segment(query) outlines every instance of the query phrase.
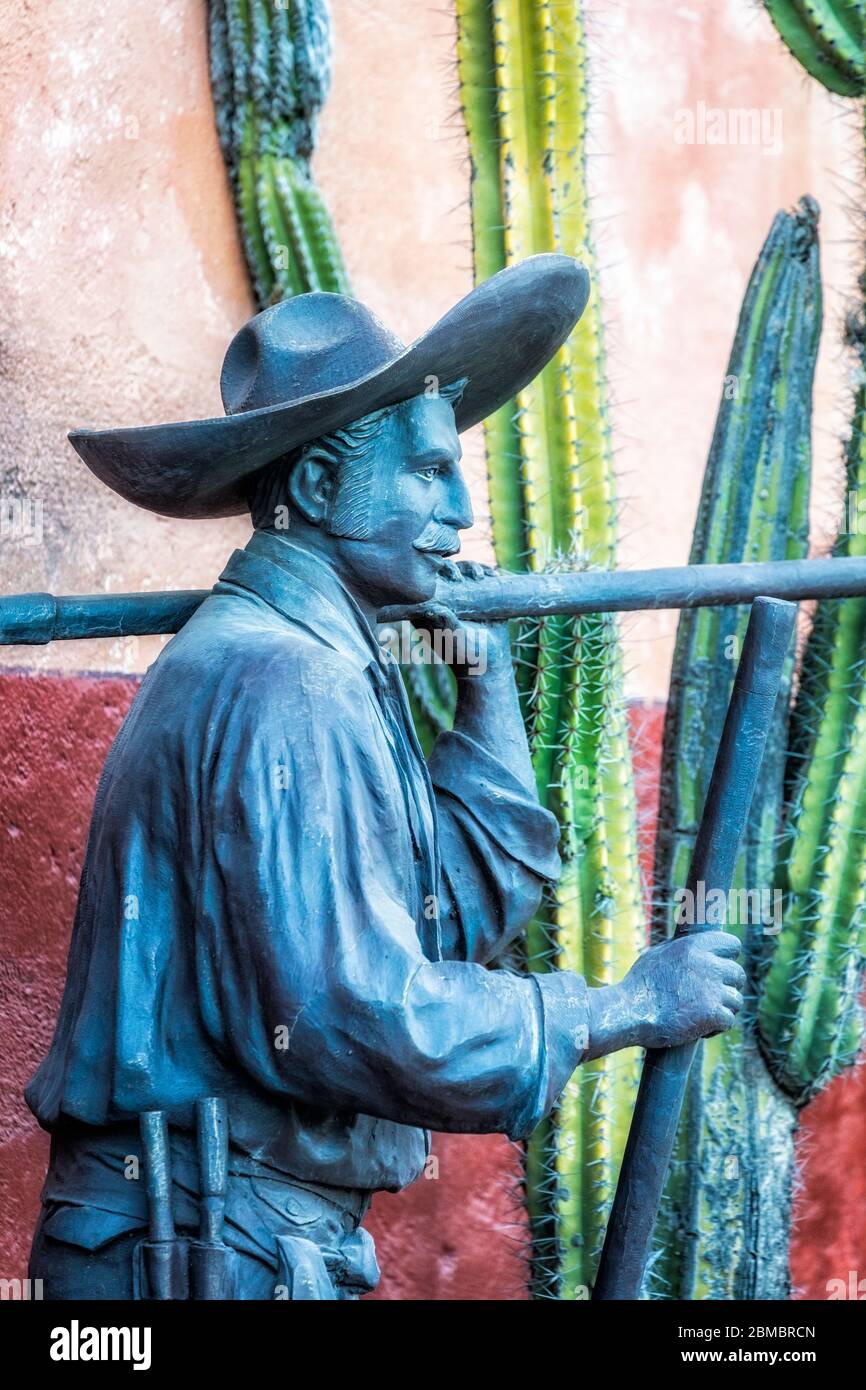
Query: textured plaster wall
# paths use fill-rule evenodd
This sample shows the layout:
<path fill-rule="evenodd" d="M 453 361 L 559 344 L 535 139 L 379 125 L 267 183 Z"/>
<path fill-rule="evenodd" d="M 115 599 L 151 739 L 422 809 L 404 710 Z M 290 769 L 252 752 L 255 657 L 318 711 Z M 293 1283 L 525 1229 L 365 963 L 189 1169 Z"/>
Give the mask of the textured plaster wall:
<path fill-rule="evenodd" d="M 601 226 L 604 274 L 623 509 L 622 561 L 632 567 L 685 562 L 687 558 L 699 490 L 737 316 L 747 279 L 777 208 L 789 208 L 808 191 L 822 206 L 821 236 L 826 317 L 815 390 L 813 538 L 824 543 L 833 535 L 844 490 L 839 435 L 848 427 L 849 365 L 840 349 L 842 314 L 860 268 L 860 234 L 851 212 L 862 185 L 862 112 L 809 80 L 781 44 L 761 4 L 748 0 L 672 5 L 663 0 L 632 0 L 627 4 L 594 6 L 599 94 L 598 147 L 606 156 L 593 164 Z M 665 699 L 676 614 L 660 613 L 627 620 L 632 644 L 630 690 Z M 758 142 L 713 143 L 712 111 L 722 112 L 726 138 L 732 129 L 757 130 Z M 687 125 L 686 112 L 694 118 L 695 143 L 678 142 Z"/>
<path fill-rule="evenodd" d="M 252 307 L 212 119 L 206 64 L 204 0 L 131 0 L 119 7 L 100 0 L 45 0 L 4 21 L 0 90 L 5 115 L 0 137 L 0 494 L 44 500 L 43 545 L 0 544 L 0 587 L 115 590 L 208 585 L 246 529 L 245 522 L 181 523 L 150 517 L 111 497 L 85 470 L 64 440 L 70 426 L 148 423 L 220 411 L 217 378 L 224 346 Z M 810 190 L 823 203 L 823 262 L 828 312 L 818 382 L 816 525 L 828 532 L 840 485 L 838 435 L 845 424 L 845 365 L 839 350 L 840 311 L 855 279 L 856 242 L 846 205 L 858 173 L 858 134 L 845 105 L 805 79 L 754 0 L 672 7 L 664 0 L 590 1 L 594 102 L 591 171 L 607 318 L 623 524 L 622 560 L 632 566 L 684 561 L 722 378 L 744 284 L 774 212 Z M 394 0 L 334 1 L 335 85 L 323 118 L 317 166 L 358 294 L 409 340 L 471 287 L 467 158 L 458 117 L 450 9 Z M 630 687 L 633 694 L 664 698 L 674 617 L 663 614 L 628 618 Z M 151 661 L 157 642 L 81 644 L 25 653 L 33 665 L 141 670 Z M 756 111 L 765 143 L 678 143 L 685 111 L 697 118 L 702 110 Z M 478 521 L 466 553 L 489 554 L 483 467 L 477 436 L 465 441 Z"/>
<path fill-rule="evenodd" d="M 4 12 L 0 78 L 4 116 L 0 138 L 0 328 L 2 387 L 0 442 L 3 493 L 42 499 L 45 538 L 42 546 L 4 543 L 0 549 L 0 584 L 5 591 L 38 587 L 63 592 L 192 586 L 212 573 L 243 527 L 200 526 L 188 532 L 115 499 L 84 469 L 64 439 L 69 427 L 144 423 L 218 411 L 217 373 L 226 341 L 252 307 L 209 102 L 203 5 L 185 0 L 117 5 L 86 0 L 70 5 L 53 0 Z M 105 666 L 146 664 L 149 651 L 101 644 L 27 653 L 34 663 Z"/>
<path fill-rule="evenodd" d="M 252 308 L 213 122 L 207 76 L 203 0 L 43 1 L 3 8 L 0 89 L 0 497 L 43 500 L 43 544 L 0 541 L 0 590 L 113 591 L 208 585 L 246 530 L 244 521 L 186 525 L 148 516 L 113 498 L 91 478 L 64 441 L 72 425 L 140 424 L 217 412 L 217 373 L 226 342 Z M 839 320 L 856 250 L 845 204 L 857 174 L 857 136 L 840 105 L 802 77 L 753 0 L 671 6 L 664 0 L 589 1 L 596 94 L 592 173 L 604 280 L 623 512 L 623 563 L 647 565 L 684 561 L 720 385 L 745 281 L 774 211 L 809 190 L 821 200 L 828 315 L 818 382 L 816 523 L 828 527 L 838 471 L 837 433 L 844 427 L 845 365 L 838 350 Z M 17 1268 L 28 1240 L 46 1148 L 19 1099 L 21 1086 L 45 1048 L 58 999 L 90 805 L 103 755 L 134 691 L 132 680 L 85 677 L 83 672 L 140 672 L 159 648 L 154 640 L 5 650 L 0 661 L 21 671 L 0 678 L 0 876 L 3 1110 L 0 1116 L 0 1274 Z M 334 215 L 357 293 L 409 340 L 471 286 L 465 151 L 455 115 L 453 31 L 447 8 L 389 0 L 333 0 L 337 48 L 333 96 L 323 119 L 316 170 Z M 382 1297 L 494 1297 L 520 1294 L 520 1228 L 513 1207 L 514 1154 L 505 1141 L 459 1137 L 439 1142 L 440 1179 L 376 1202 L 372 1220 L 386 1270 Z M 865 1100 L 863 1071 L 838 1082 L 810 1111 L 795 1267 L 798 1284 L 820 1295 L 827 1277 L 866 1266 L 862 1164 Z M 782 138 L 777 154 L 753 145 L 677 144 L 678 112 L 706 107 L 757 109 Z M 627 656 L 633 693 L 664 697 L 673 623 L 660 615 L 627 620 Z M 490 554 L 478 437 L 465 441 L 478 521 L 466 551 Z"/>
<path fill-rule="evenodd" d="M 64 439 L 68 428 L 140 424 L 220 413 L 218 372 L 227 341 L 253 309 L 214 125 L 207 72 L 204 0 L 130 0 L 120 7 L 102 0 L 49 1 L 2 20 L 6 39 L 0 57 L 0 96 L 5 114 L 0 139 L 0 495 L 44 501 L 44 543 L 36 546 L 5 540 L 0 547 L 0 590 L 109 591 L 207 586 L 215 580 L 225 556 L 249 534 L 246 520 L 185 524 L 151 516 L 115 498 L 89 474 Z M 432 9 L 392 2 L 388 5 L 336 5 L 337 48 L 335 98 L 323 134 L 322 183 L 331 200 L 359 294 L 408 338 L 420 332 L 472 286 L 463 213 L 448 214 L 466 195 L 451 138 L 424 140 L 424 130 L 443 130 L 452 95 L 442 69 L 451 41 L 447 19 Z M 92 643 L 3 653 L 0 660 L 50 667 L 143 670 L 159 648 L 156 640 Z"/>

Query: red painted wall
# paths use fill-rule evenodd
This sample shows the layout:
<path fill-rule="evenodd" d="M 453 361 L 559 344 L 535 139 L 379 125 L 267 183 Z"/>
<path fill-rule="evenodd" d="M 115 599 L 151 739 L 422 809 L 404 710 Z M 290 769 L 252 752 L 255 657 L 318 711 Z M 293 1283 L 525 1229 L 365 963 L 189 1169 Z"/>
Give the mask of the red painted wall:
<path fill-rule="evenodd" d="M 23 1277 L 48 1145 L 23 1103 L 22 1089 L 49 1042 L 64 975 L 67 944 L 92 801 L 103 758 L 134 694 L 137 681 L 128 678 L 0 674 L 0 896 L 3 938 L 0 996 L 0 1275 Z M 498 1136 L 437 1136 L 434 1145 L 440 1172 L 396 1196 L 379 1195 L 368 1222 L 377 1244 L 383 1276 L 377 1299 L 524 1299 L 525 1234 L 518 1194 L 519 1158 L 516 1147 Z M 800 1143 L 802 1179 L 793 1252 L 794 1279 L 803 1296 L 825 1298 L 828 1278 L 866 1273 L 866 1067 L 838 1079 L 806 1112 Z M 658 707 L 632 710 L 645 870 L 649 871 L 662 713 Z"/>

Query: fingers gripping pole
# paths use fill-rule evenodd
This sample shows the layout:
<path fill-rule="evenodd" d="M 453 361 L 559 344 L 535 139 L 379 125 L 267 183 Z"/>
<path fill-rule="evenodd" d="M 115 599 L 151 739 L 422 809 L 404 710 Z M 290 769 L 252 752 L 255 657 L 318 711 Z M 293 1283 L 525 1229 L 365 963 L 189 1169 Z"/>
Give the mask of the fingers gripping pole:
<path fill-rule="evenodd" d="M 707 895 L 713 890 L 729 891 L 759 772 L 797 613 L 796 604 L 758 596 L 754 602 L 693 853 L 687 886 L 695 895 L 698 883 L 704 883 Z M 638 1299 L 696 1043 L 677 1048 L 648 1050 L 592 1297 L 602 1301 Z"/>

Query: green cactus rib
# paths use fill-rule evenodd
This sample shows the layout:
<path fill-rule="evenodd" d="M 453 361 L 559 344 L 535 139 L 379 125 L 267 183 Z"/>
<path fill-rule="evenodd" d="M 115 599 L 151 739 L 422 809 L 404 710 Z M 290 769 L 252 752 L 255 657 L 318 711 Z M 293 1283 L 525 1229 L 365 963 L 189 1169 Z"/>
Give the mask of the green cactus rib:
<path fill-rule="evenodd" d="M 530 970 L 564 966 L 580 970 L 594 986 L 622 976 L 644 943 L 645 924 L 637 858 L 636 817 L 616 627 L 611 618 L 553 619 L 520 628 L 516 648 L 518 675 L 540 798 L 557 815 L 562 831 L 563 872 L 558 885 L 527 933 L 526 956 Z M 476 279 L 481 280 L 520 257 L 555 249 L 581 258 L 596 281 L 586 176 L 587 64 L 581 5 L 528 0 L 457 0 L 459 79 L 472 168 L 471 206 Z M 560 564 L 611 566 L 616 552 L 616 505 L 600 304 L 596 293 L 573 335 L 542 374 L 486 424 L 490 508 L 497 561 L 507 568 L 539 570 Z M 533 1288 L 536 1293 L 572 1299 L 591 1283 L 636 1087 L 638 1055 L 630 1053 L 591 1064 L 569 1084 L 554 1121 L 541 1127 L 528 1146 L 526 1180 L 534 1252 Z"/>
<path fill-rule="evenodd" d="M 506 264 L 504 228 L 501 208 L 498 161 L 491 156 L 498 147 L 499 130 L 493 86 L 494 60 L 493 37 L 486 5 L 458 3 L 458 54 L 460 83 L 471 167 L 471 207 L 476 281 L 484 281 Z M 521 478 L 519 434 L 513 404 L 508 404 L 485 421 L 484 429 L 487 458 L 501 460 L 502 466 L 488 469 L 488 496 L 495 537 L 497 557 L 503 568 L 517 571 L 526 565 L 526 525 Z"/>
<path fill-rule="evenodd" d="M 778 881 L 785 896 L 784 925 L 765 975 L 759 1017 L 760 1036 L 771 1071 L 797 1104 L 803 1104 L 855 1055 L 863 1037 L 858 998 L 866 945 L 866 598 L 821 603 L 804 654 L 801 685 L 793 720 L 789 790 L 791 805 L 780 861 Z M 846 452 L 846 521 L 833 549 L 837 555 L 865 555 L 866 541 L 858 508 L 866 494 L 864 353 L 861 340 L 861 381 L 856 394 L 854 420 Z"/>
<path fill-rule="evenodd" d="M 259 305 L 315 289 L 349 294 L 348 278 L 331 220 L 310 172 L 318 115 L 326 97 L 330 79 L 329 14 L 324 0 L 293 0 L 282 6 L 263 0 L 210 0 L 210 61 L 217 130 L 234 190 L 243 245 Z"/>
<path fill-rule="evenodd" d="M 690 557 L 691 563 L 800 558 L 807 552 L 811 410 L 811 391 L 821 318 L 816 204 L 805 198 L 794 215 L 778 213 L 752 274 L 742 306 L 705 473 Z M 684 883 L 748 617 L 748 606 L 683 611 L 679 622 L 663 744 L 662 785 L 671 791 L 661 800 L 654 872 L 654 926 L 657 939 L 669 934 L 673 926 L 673 895 Z M 747 851 L 766 845 L 762 823 L 774 800 L 770 778 L 763 777 L 747 831 Z M 780 713 L 768 753 L 778 778 L 786 726 L 780 701 Z"/>
<path fill-rule="evenodd" d="M 864 91 L 864 29 L 863 0 L 765 0 L 766 7 L 783 41 L 809 74 L 817 79 L 829 90 L 843 96 L 862 96 Z"/>
<path fill-rule="evenodd" d="M 742 936 L 749 984 L 741 1026 L 702 1045 L 691 1077 L 656 1235 L 658 1246 L 647 1285 L 651 1296 L 674 1299 L 784 1297 L 787 1289 L 787 1218 L 792 1177 L 794 1120 L 791 1107 L 770 1078 L 758 1051 L 754 1026 L 757 992 L 774 918 L 767 916 L 781 822 L 792 659 L 787 669 L 734 881 L 745 910 L 728 927 Z M 694 563 L 801 558 L 807 553 L 812 386 L 822 317 L 817 235 L 818 208 L 805 197 L 793 214 L 778 213 L 753 270 L 740 313 L 704 479 L 690 559 Z M 684 611 L 679 622 L 663 744 L 662 788 L 654 877 L 654 937 L 660 939 L 672 931 L 674 893 L 683 887 L 748 618 L 748 608 Z"/>
<path fill-rule="evenodd" d="M 436 662 L 425 666 L 403 665 L 401 669 L 416 730 L 425 756 L 430 756 L 437 735 L 452 726 L 456 694 L 456 688 L 453 675 L 448 668 Z"/>

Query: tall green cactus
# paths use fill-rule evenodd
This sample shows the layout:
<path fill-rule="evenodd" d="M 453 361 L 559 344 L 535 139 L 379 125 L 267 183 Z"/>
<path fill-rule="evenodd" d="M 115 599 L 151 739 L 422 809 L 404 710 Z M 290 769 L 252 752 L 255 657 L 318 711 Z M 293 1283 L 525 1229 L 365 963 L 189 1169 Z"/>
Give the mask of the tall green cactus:
<path fill-rule="evenodd" d="M 800 689 L 793 720 L 789 774 L 790 811 L 778 870 L 778 883 L 785 896 L 784 925 L 764 978 L 758 1021 L 765 1056 L 781 1087 L 801 1106 L 856 1057 L 863 1040 L 863 1022 L 858 1000 L 866 949 L 866 598 L 821 602 L 817 610 L 804 657 Z M 838 555 L 866 555 L 866 516 L 860 514 L 866 497 L 866 448 L 863 441 L 866 416 L 866 350 L 862 320 L 852 327 L 861 367 L 852 429 L 846 452 L 846 518 L 833 550 Z"/>
<path fill-rule="evenodd" d="M 804 656 L 798 698 L 793 714 L 787 785 L 790 807 L 776 875 L 785 900 L 784 926 L 766 970 L 758 1017 L 759 1036 L 770 1071 L 799 1108 L 856 1058 L 863 1045 L 864 1025 L 859 999 L 866 956 L 866 764 L 863 753 L 866 730 L 866 600 L 859 598 L 818 604 Z M 809 73 L 834 92 L 863 99 L 866 89 L 866 0 L 768 0 L 768 9 L 785 42 Z M 866 555 L 866 446 L 866 270 L 859 276 L 857 305 L 847 314 L 847 344 L 855 356 L 857 382 L 851 428 L 846 448 L 844 518 L 833 549 L 836 554 Z M 803 26 L 792 42 L 792 14 Z"/>
<path fill-rule="evenodd" d="M 793 1168 L 794 1109 L 762 1063 L 755 1032 L 755 1008 L 767 950 L 778 922 L 773 896 L 774 862 L 781 824 L 789 696 L 794 658 L 788 664 L 734 881 L 734 889 L 761 895 L 731 928 L 742 936 L 749 984 L 744 1015 L 737 1029 L 702 1044 L 691 1078 L 657 1233 L 659 1248 L 648 1284 L 654 1296 L 676 1298 L 784 1298 L 787 1294 L 787 1229 Z M 806 197 L 793 215 L 778 213 L 752 274 L 740 315 L 705 475 L 690 559 L 692 563 L 795 559 L 807 555 L 812 391 L 821 320 L 816 204 Z M 672 931 L 674 895 L 684 884 L 748 618 L 748 606 L 684 611 L 679 621 L 665 729 L 655 869 L 655 935 Z"/>
<path fill-rule="evenodd" d="M 790 808 L 776 877 L 785 896 L 785 925 L 767 967 L 758 1017 L 760 1038 L 771 1069 L 796 1104 L 802 1105 L 857 1056 L 864 1037 L 858 995 L 866 956 L 866 693 L 866 598 L 819 602 L 806 648 L 792 728 L 787 786 Z M 866 0 L 767 0 L 767 9 L 795 57 L 832 92 L 861 97 L 866 93 Z M 866 270 L 859 278 L 859 303 L 848 315 L 847 338 L 859 369 L 851 429 L 845 453 L 845 509 L 834 555 L 866 555 L 866 449 L 863 440 L 866 405 Z"/>
<path fill-rule="evenodd" d="M 258 303 L 263 306 L 288 295 L 317 290 L 349 293 L 348 279 L 330 217 L 310 173 L 318 116 L 330 84 L 330 24 L 327 0 L 209 0 L 211 81 L 219 138 L 233 187 L 243 243 Z"/>
<path fill-rule="evenodd" d="M 459 79 L 472 165 L 472 220 L 476 279 L 482 280 L 513 260 L 553 249 L 577 256 L 590 267 L 594 295 L 575 333 L 543 373 L 486 424 L 490 504 L 497 561 L 506 568 L 539 570 L 554 564 L 611 566 L 616 552 L 616 507 L 601 316 L 586 178 L 587 58 L 581 4 L 530 0 L 457 0 Z M 635 805 L 616 626 L 608 617 L 554 619 L 520 630 L 518 647 L 520 681 L 540 799 L 557 814 L 562 830 L 563 877 L 527 934 L 526 955 L 531 970 L 565 965 L 582 972 L 593 986 L 608 983 L 624 974 L 645 942 L 645 923 L 638 866 Z M 542 1125 L 527 1147 L 526 1184 L 533 1239 L 533 1290 L 539 1295 L 578 1298 L 591 1283 L 635 1095 L 638 1057 L 631 1052 L 589 1064 L 570 1083 L 551 1122 Z"/>
<path fill-rule="evenodd" d="M 681 1298 L 785 1298 L 789 1287 L 787 1252 L 793 1184 L 793 1145 L 799 1108 L 856 1056 L 863 1038 L 858 996 L 866 945 L 866 758 L 861 747 L 866 729 L 866 600 L 856 599 L 819 604 L 804 655 L 796 704 L 791 714 L 784 782 L 782 776 L 787 702 L 777 709 L 776 728 L 741 862 L 739 885 L 760 890 L 772 885 L 781 897 L 781 930 L 773 934 L 745 926 L 745 957 L 751 983 L 741 1028 L 703 1045 L 701 1066 L 694 1068 L 658 1233 L 661 1245 L 648 1283 L 655 1296 Z M 864 95 L 864 0 L 766 0 L 766 6 L 791 52 L 831 91 L 848 96 Z M 661 900 L 656 923 L 670 925 L 666 902 L 683 873 L 682 810 L 688 815 L 706 780 L 706 767 L 692 779 L 684 730 L 709 687 L 701 669 L 688 674 L 678 642 L 664 764 L 672 799 L 662 808 L 656 869 Z M 864 331 L 862 310 L 849 318 L 849 337 L 859 355 L 860 379 L 847 455 L 848 523 L 836 541 L 836 553 L 865 554 L 856 502 L 866 481 L 864 450 Z M 814 354 L 803 339 L 798 380 L 796 355 L 785 368 L 782 379 L 787 405 L 777 402 L 771 423 L 758 409 L 756 428 L 778 430 L 778 411 L 797 412 L 796 396 L 810 401 Z M 722 631 L 684 614 L 681 635 L 704 626 L 703 656 L 719 685 L 725 666 Z M 694 559 L 739 559 L 741 545 L 712 545 L 702 502 Z M 794 501 L 795 553 L 803 533 L 807 464 L 804 456 Z M 749 467 L 739 487 L 760 487 L 760 478 Z M 756 317 L 753 280 L 743 315 Z M 712 457 L 704 492 L 713 511 Z M 764 527 L 768 559 L 780 540 Z M 749 402 L 746 423 L 751 428 L 754 404 Z M 808 442 L 808 417 L 799 422 Z"/>
<path fill-rule="evenodd" d="M 705 472 L 689 563 L 714 563 L 805 558 L 808 548 L 812 388 L 822 314 L 817 234 L 818 207 L 805 197 L 793 214 L 777 214 L 752 273 L 740 314 Z M 748 605 L 682 611 L 678 627 L 662 756 L 662 786 L 655 860 L 656 934 L 664 936 L 672 929 L 671 896 L 685 881 L 749 613 Z M 788 722 L 781 699 L 763 766 L 766 772 L 755 796 L 741 860 L 748 884 L 769 883 L 772 877 Z M 789 661 L 785 688 L 790 689 L 793 661 Z"/>
<path fill-rule="evenodd" d="M 791 805 L 777 875 L 786 903 L 785 925 L 766 973 L 758 1020 L 765 1055 L 779 1082 L 799 1105 L 805 1102 L 857 1056 L 864 1036 L 858 996 L 866 948 L 866 829 L 866 760 L 863 753 L 866 716 L 866 599 L 819 603 L 804 658 L 799 694 L 793 720 L 788 782 Z M 766 0 L 766 7 L 791 53 L 831 92 L 861 98 L 866 94 L 866 3 L 862 0 Z M 860 275 L 858 308 L 848 315 L 848 344 L 855 353 L 859 371 L 850 436 L 847 444 L 845 517 L 834 547 L 834 554 L 866 555 L 866 522 L 862 516 L 865 483 L 864 416 L 866 409 L 866 274 Z"/>

